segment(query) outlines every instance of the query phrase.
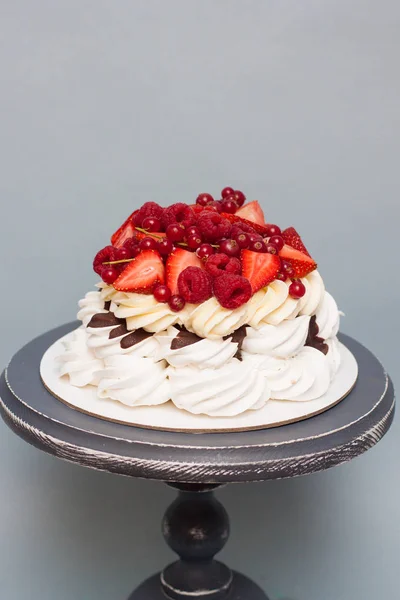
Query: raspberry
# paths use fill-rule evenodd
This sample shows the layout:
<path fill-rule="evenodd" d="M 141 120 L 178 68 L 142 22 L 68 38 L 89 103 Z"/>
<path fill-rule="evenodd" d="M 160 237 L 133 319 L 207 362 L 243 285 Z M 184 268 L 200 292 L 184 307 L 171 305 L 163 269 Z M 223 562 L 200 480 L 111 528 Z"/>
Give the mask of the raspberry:
<path fill-rule="evenodd" d="M 214 278 L 213 287 L 214 294 L 221 306 L 228 309 L 235 309 L 248 302 L 252 294 L 252 289 L 249 280 L 241 276 L 228 273 L 226 273 L 215 279 Z"/>
<path fill-rule="evenodd" d="M 162 222 L 165 229 L 172 224 L 178 223 L 182 223 L 185 228 L 195 224 L 195 215 L 191 207 L 184 203 L 176 203 L 164 209 L 163 213 Z"/>
<path fill-rule="evenodd" d="M 97 274 L 101 276 L 104 267 L 103 263 L 115 260 L 115 253 L 116 249 L 112 246 L 107 246 L 100 250 L 96 255 L 93 262 L 93 269 Z M 105 265 L 108 267 L 113 265 Z"/>
<path fill-rule="evenodd" d="M 213 277 L 218 277 L 224 274 L 224 273 L 239 274 L 241 273 L 241 264 L 239 259 L 227 256 L 227 255 L 222 253 L 218 253 L 210 256 L 207 260 L 205 264 L 205 268 L 208 273 Z"/>
<path fill-rule="evenodd" d="M 135 226 L 142 227 L 144 219 L 151 217 L 161 220 L 163 215 L 164 210 L 161 206 L 154 202 L 146 202 L 133 217 L 133 222 Z"/>
<path fill-rule="evenodd" d="M 212 242 L 216 242 L 223 238 L 229 237 L 231 229 L 231 225 L 228 220 L 217 213 L 209 212 L 206 211 L 200 214 L 197 225 L 205 241 Z"/>
<path fill-rule="evenodd" d="M 184 299 L 186 301 L 193 304 L 199 304 L 210 298 L 212 295 L 212 280 L 210 275 L 202 269 L 197 267 L 188 267 L 180 273 L 178 280 L 178 285 L 179 293 Z"/>
<path fill-rule="evenodd" d="M 239 223 L 234 225 L 234 226 L 238 227 L 241 231 L 246 233 L 253 234 L 255 233 L 255 229 L 249 224 L 244 222 L 245 221 L 241 221 L 239 225 Z"/>

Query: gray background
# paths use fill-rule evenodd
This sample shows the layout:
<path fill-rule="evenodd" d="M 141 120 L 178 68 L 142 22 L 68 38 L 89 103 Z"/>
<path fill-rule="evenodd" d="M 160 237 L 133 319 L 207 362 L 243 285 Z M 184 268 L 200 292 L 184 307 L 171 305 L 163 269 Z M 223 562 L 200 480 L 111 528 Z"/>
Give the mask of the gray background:
<path fill-rule="evenodd" d="M 399 323 L 399 94 L 400 6 L 397 1 L 325 0 L 292 1 L 84 0 L 3 0 L 0 4 L 0 149 L 1 365 L 27 340 L 75 316 L 77 300 L 97 281 L 91 270 L 92 256 L 129 212 L 145 201 L 192 201 L 200 191 L 218 192 L 224 185 L 235 185 L 262 202 L 268 220 L 297 225 L 317 259 L 326 282 L 347 315 L 341 328 L 375 350 L 397 382 Z M 161 513 L 175 494 L 160 484 L 125 479 L 66 464 L 29 447 L 0 424 L 0 596 L 9 600 L 123 600 L 141 580 L 172 558 L 159 535 Z M 276 600 L 371 600 L 397 597 L 400 562 L 399 426 L 397 422 L 385 440 L 364 457 L 325 473 L 289 481 L 225 488 L 218 493 L 231 514 L 234 532 L 222 558 L 253 577 Z"/>

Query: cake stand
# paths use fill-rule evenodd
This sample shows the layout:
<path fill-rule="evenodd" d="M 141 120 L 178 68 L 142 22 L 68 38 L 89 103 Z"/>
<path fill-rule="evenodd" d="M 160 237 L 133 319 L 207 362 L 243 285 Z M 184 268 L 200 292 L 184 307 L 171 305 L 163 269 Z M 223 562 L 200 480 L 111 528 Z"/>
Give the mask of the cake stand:
<path fill-rule="evenodd" d="M 374 446 L 389 429 L 394 413 L 394 390 L 390 379 L 374 355 L 352 338 L 341 334 L 340 339 L 356 357 L 359 367 L 359 376 L 356 386 L 347 398 L 323 414 L 297 423 L 271 429 L 236 433 L 190 434 L 144 429 L 113 423 L 84 414 L 60 402 L 44 388 L 39 375 L 39 366 L 42 355 L 51 344 L 77 326 L 74 322 L 48 332 L 29 343 L 14 356 L 0 380 L 1 412 L 5 423 L 29 443 L 60 458 L 93 468 L 130 476 L 164 481 L 178 490 L 178 497 L 166 512 L 162 527 L 165 540 L 180 559 L 145 582 L 131 595 L 129 600 L 194 600 L 267 600 L 267 596 L 256 584 L 214 559 L 227 541 L 229 534 L 229 521 L 226 511 L 213 494 L 215 487 L 232 482 L 248 482 L 291 477 L 317 472 L 348 461 Z"/>

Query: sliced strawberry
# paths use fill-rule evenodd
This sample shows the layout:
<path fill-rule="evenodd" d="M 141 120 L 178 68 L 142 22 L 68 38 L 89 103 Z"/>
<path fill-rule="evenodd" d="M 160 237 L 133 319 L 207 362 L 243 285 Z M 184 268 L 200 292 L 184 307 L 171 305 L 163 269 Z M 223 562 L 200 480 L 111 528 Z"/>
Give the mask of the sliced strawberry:
<path fill-rule="evenodd" d="M 253 201 L 244 205 L 236 211 L 236 215 L 240 217 L 248 220 L 259 225 L 265 225 L 265 219 L 263 211 L 258 201 Z"/>
<path fill-rule="evenodd" d="M 116 247 L 122 247 L 124 242 L 129 238 L 134 235 L 134 227 L 132 219 L 133 217 L 138 211 L 137 210 L 132 213 L 114 234 L 112 235 L 111 240 L 112 245 Z"/>
<path fill-rule="evenodd" d="M 204 268 L 203 262 L 199 259 L 195 253 L 177 247 L 169 256 L 166 263 L 166 277 L 167 285 L 170 289 L 173 295 L 179 293 L 178 288 L 178 278 L 181 272 L 188 267 L 195 267 Z"/>
<path fill-rule="evenodd" d="M 281 261 L 277 255 L 266 253 L 260 253 L 247 250 L 242 250 L 241 256 L 242 266 L 242 275 L 250 281 L 253 294 L 273 281 L 280 269 Z"/>
<path fill-rule="evenodd" d="M 310 256 L 310 255 L 305 246 L 300 236 L 294 227 L 289 227 L 282 232 L 282 236 L 286 244 L 307 255 Z"/>
<path fill-rule="evenodd" d="M 252 227 L 254 231 L 262 235 L 267 235 L 269 229 L 265 225 L 261 225 L 257 223 L 253 222 L 241 217 L 237 214 L 224 213 L 224 212 L 220 214 L 227 219 L 233 224 L 238 224 L 240 227 L 240 223 L 246 224 L 248 226 Z"/>
<path fill-rule="evenodd" d="M 317 264 L 309 255 L 286 244 L 285 244 L 279 254 L 281 258 L 289 262 L 295 272 L 294 276 L 298 278 L 304 277 L 317 268 Z"/>
<path fill-rule="evenodd" d="M 165 283 L 165 271 L 163 262 L 159 254 L 152 250 L 147 250 L 142 252 L 134 259 L 128 265 L 119 276 L 113 284 L 115 289 L 121 291 L 128 292 L 151 293 L 155 285 Z"/>

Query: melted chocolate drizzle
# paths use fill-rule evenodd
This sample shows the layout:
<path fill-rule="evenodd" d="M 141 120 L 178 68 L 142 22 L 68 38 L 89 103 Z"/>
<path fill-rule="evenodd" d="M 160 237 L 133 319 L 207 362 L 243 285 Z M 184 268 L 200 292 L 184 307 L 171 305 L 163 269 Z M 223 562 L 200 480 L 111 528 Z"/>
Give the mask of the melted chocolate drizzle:
<path fill-rule="evenodd" d="M 108 311 L 110 310 L 111 302 L 112 301 L 106 301 L 104 304 L 104 309 Z"/>
<path fill-rule="evenodd" d="M 231 341 L 238 344 L 237 352 L 235 353 L 234 358 L 236 358 L 241 361 L 242 361 L 242 350 L 243 342 L 247 334 L 246 332 L 246 328 L 245 326 L 241 326 L 240 328 L 235 331 L 229 336 L 224 337 L 224 339 L 228 339 L 231 338 Z"/>
<path fill-rule="evenodd" d="M 329 351 L 329 347 L 322 338 L 318 336 L 319 331 L 319 327 L 316 321 L 316 316 L 314 315 L 310 320 L 308 336 L 307 337 L 305 345 L 306 346 L 312 347 L 326 355 L 327 355 Z"/>
<path fill-rule="evenodd" d="M 143 329 L 137 329 L 127 335 L 121 339 L 120 344 L 122 349 L 126 349 L 131 347 L 147 339 L 154 334 L 148 332 Z"/>
<path fill-rule="evenodd" d="M 120 319 L 115 316 L 114 313 L 108 312 L 106 313 L 98 313 L 92 316 L 90 321 L 87 326 L 88 327 L 97 328 L 108 327 L 116 325 L 122 325 L 125 321 L 124 319 Z"/>
<path fill-rule="evenodd" d="M 175 350 L 180 349 L 198 342 L 204 339 L 191 332 L 182 327 L 179 327 L 179 332 L 177 336 L 172 340 L 170 348 L 171 350 Z"/>

